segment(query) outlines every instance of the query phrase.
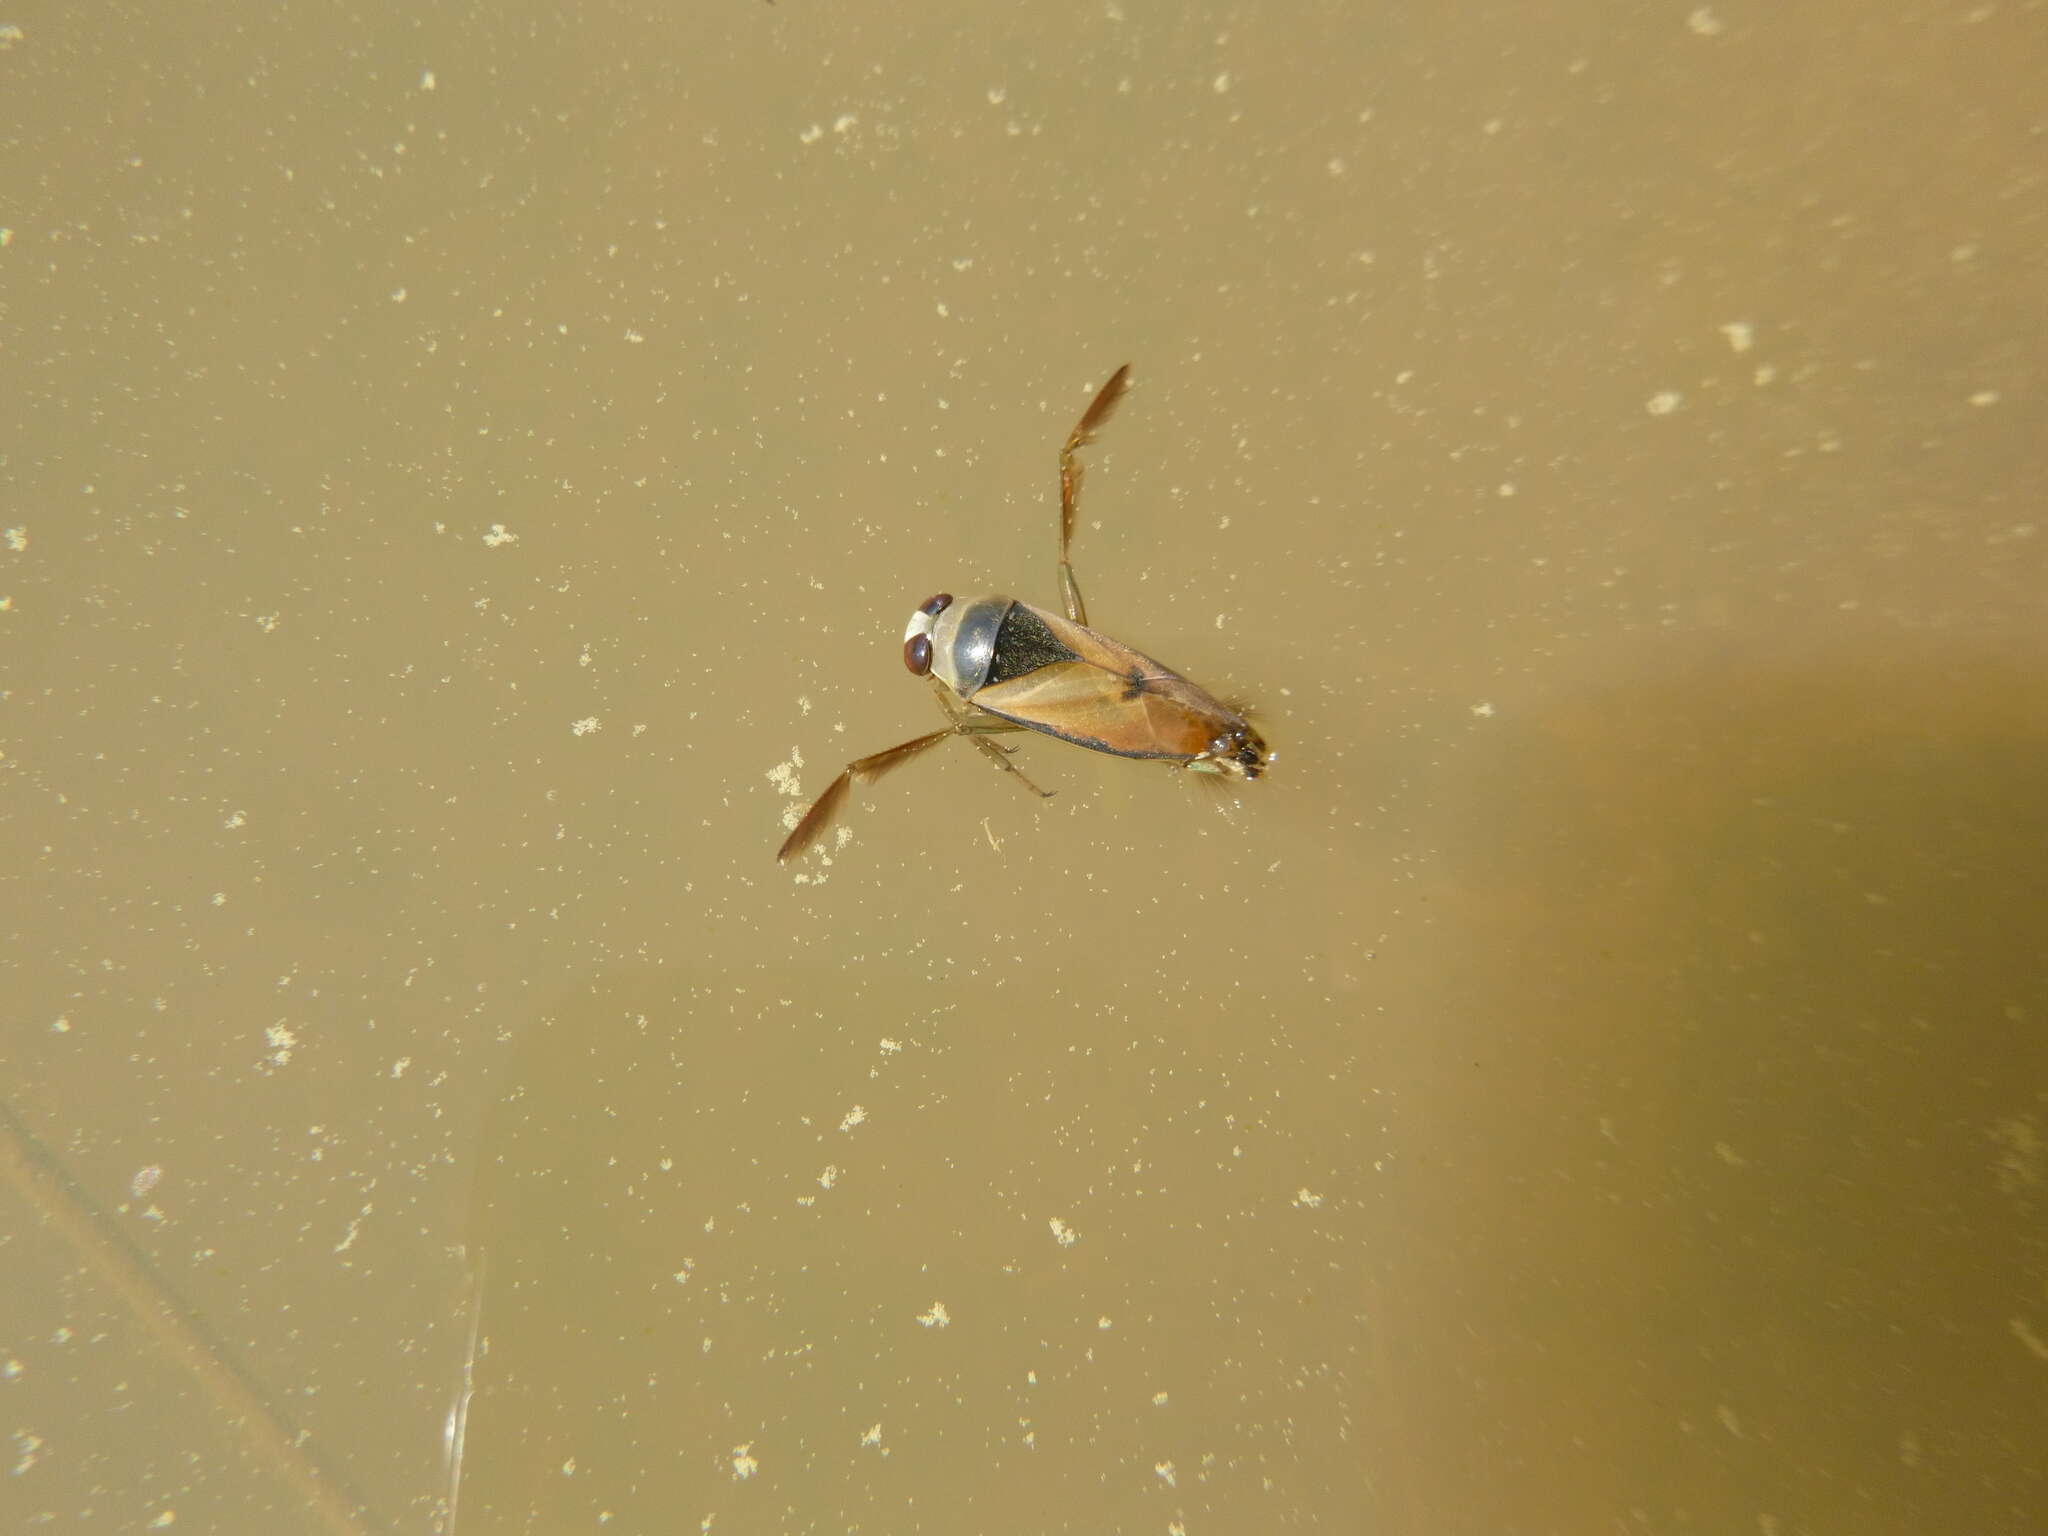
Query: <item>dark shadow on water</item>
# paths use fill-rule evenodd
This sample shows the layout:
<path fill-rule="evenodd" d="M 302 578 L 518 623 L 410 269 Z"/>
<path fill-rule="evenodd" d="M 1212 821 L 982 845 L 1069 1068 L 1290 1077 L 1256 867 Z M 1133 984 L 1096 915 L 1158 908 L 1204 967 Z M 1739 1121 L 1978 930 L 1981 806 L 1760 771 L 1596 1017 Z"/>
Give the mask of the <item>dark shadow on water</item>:
<path fill-rule="evenodd" d="M 2029 1448 L 2048 1369 L 2048 921 L 2048 686 L 2037 663 L 1929 645 L 1889 655 L 1713 658 L 1572 698 L 1458 759 L 1438 787 L 1442 884 L 1434 894 L 1436 943 L 1457 956 L 1428 983 L 1428 1037 L 1407 1062 L 1433 1130 L 1400 1211 L 1405 1257 L 1379 1267 L 1388 1293 L 1388 1386 L 1400 1408 L 1381 1432 L 1418 1448 L 1396 1507 L 1439 1528 L 1725 1529 L 2022 1530 L 2044 1509 L 2044 1462 Z"/>

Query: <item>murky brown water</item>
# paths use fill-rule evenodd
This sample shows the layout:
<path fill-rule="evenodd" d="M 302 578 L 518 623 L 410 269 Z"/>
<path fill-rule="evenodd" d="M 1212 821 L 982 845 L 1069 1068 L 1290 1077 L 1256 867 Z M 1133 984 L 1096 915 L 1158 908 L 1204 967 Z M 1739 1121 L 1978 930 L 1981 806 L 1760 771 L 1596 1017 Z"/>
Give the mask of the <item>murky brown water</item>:
<path fill-rule="evenodd" d="M 2043 23 L 2025 7 L 1369 10 L 853 7 L 793 1 L 640 11 L 38 8 L 0 17 L 1 779 L 7 846 L 0 1376 L 13 1443 L 0 1505 L 23 1528 L 469 1532 L 2028 1532 L 2048 1523 L 2047 946 L 2048 571 Z M 1092 459 L 1077 556 L 1094 623 L 1255 709 L 1278 755 L 1271 779 L 1219 804 L 1154 767 L 1026 742 L 1038 803 L 953 743 L 856 796 L 845 847 L 777 868 L 785 821 L 846 762 L 940 723 L 898 656 L 908 611 L 936 589 L 1053 600 L 1054 450 L 1093 389 L 1126 360 L 1138 383 Z"/>

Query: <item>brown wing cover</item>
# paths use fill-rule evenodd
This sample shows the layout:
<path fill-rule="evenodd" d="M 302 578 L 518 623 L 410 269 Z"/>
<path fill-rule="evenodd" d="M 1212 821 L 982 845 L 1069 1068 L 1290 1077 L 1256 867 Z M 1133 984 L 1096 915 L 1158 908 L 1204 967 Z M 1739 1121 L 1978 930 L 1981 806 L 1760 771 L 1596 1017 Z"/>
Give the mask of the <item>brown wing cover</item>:
<path fill-rule="evenodd" d="M 1214 739 L 1242 721 L 1206 691 L 1159 663 L 1102 634 L 1029 604 L 1028 608 L 1075 657 L 978 690 L 970 702 L 1001 717 L 1085 747 L 1127 757 L 1189 761 L 1205 753 Z"/>

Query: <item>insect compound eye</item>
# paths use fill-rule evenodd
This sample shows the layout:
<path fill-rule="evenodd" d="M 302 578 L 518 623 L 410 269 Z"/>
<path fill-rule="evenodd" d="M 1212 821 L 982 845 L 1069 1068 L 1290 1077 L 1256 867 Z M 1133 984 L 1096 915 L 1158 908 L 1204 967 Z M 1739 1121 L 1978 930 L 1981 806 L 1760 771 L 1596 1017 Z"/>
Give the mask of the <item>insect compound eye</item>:
<path fill-rule="evenodd" d="M 907 668 L 913 675 L 926 676 L 931 671 L 932 647 L 930 637 L 922 633 L 912 635 L 904 644 L 904 661 Z"/>
<path fill-rule="evenodd" d="M 919 607 L 918 612 L 935 618 L 953 603 L 953 595 L 946 593 L 939 593 L 929 598 Z"/>

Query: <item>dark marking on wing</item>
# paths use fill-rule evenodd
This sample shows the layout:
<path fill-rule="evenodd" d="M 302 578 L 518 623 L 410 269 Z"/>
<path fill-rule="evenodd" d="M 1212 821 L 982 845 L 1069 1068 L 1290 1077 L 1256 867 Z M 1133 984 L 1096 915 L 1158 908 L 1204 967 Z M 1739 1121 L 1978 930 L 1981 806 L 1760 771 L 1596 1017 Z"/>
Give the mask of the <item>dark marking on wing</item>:
<path fill-rule="evenodd" d="M 994 644 L 990 672 L 983 685 L 989 687 L 1021 677 L 1046 667 L 1079 659 L 1028 607 L 1020 603 L 1013 606 L 1000 625 Z"/>

